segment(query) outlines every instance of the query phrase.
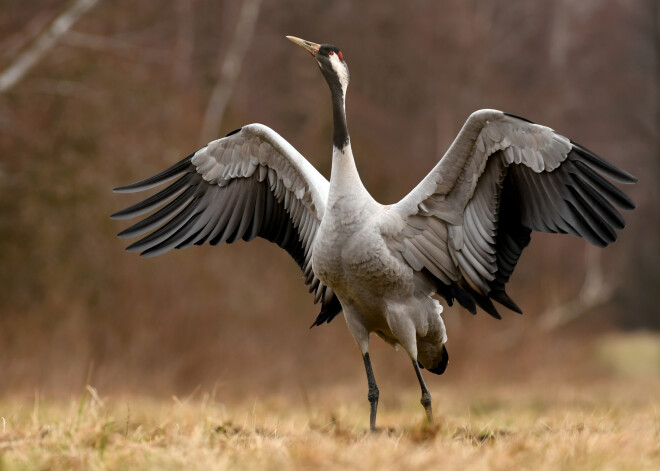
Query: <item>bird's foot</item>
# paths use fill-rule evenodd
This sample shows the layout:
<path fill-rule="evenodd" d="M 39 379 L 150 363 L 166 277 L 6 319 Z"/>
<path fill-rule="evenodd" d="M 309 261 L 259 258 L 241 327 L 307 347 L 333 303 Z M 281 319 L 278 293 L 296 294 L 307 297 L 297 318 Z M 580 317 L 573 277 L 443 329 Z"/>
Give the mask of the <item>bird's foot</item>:
<path fill-rule="evenodd" d="M 376 433 L 376 421 L 378 402 L 379 396 L 379 392 L 377 387 L 369 389 L 368 399 L 370 403 L 370 430 L 371 434 Z"/>

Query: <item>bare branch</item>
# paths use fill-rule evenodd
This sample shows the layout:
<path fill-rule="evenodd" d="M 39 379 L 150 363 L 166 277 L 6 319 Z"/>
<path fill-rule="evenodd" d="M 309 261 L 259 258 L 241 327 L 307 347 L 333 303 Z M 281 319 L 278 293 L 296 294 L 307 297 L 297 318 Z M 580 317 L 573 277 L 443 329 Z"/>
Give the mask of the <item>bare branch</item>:
<path fill-rule="evenodd" d="M 177 27 L 177 37 L 174 50 L 174 56 L 176 59 L 172 64 L 175 79 L 180 88 L 184 88 L 188 86 L 190 82 L 195 39 L 194 34 L 193 0 L 178 0 L 176 6 L 178 20 Z"/>
<path fill-rule="evenodd" d="M 5 57 L 12 58 L 16 55 L 28 44 L 33 41 L 46 26 L 53 21 L 54 14 L 47 10 L 40 12 L 30 19 L 22 30 L 4 39 L 0 43 L 0 53 Z"/>
<path fill-rule="evenodd" d="M 137 45 L 119 39 L 73 31 L 69 31 L 61 41 L 68 46 L 83 48 L 103 52 L 108 52 L 115 53 L 126 58 L 143 62 L 146 61 L 156 63 L 171 63 L 171 57 L 169 51 L 163 49 L 149 48 Z"/>
<path fill-rule="evenodd" d="M 99 0 L 76 0 L 69 8 L 59 15 L 57 19 L 24 51 L 17 58 L 7 69 L 0 74 L 0 93 L 7 91 L 15 85 L 36 65 L 46 52 L 52 48 L 80 17 L 96 4 Z"/>
<path fill-rule="evenodd" d="M 239 16 L 234 36 L 228 49 L 221 67 L 219 79 L 214 88 L 207 106 L 200 136 L 200 141 L 203 146 L 215 137 L 226 107 L 238 77 L 243 59 L 252 38 L 260 9 L 261 0 L 244 0 Z"/>
<path fill-rule="evenodd" d="M 587 246 L 585 252 L 585 256 L 586 272 L 583 284 L 578 294 L 575 298 L 549 309 L 539 317 L 538 324 L 542 330 L 553 330 L 575 320 L 584 314 L 593 309 L 604 304 L 611 299 L 614 291 L 614 286 L 604 280 L 601 264 L 602 251 L 595 247 Z"/>

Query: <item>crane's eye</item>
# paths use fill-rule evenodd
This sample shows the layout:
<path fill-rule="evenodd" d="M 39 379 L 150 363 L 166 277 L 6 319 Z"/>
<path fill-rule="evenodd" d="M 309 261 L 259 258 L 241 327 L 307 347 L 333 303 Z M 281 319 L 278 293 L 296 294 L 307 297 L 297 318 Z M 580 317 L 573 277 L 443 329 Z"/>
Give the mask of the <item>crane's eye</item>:
<path fill-rule="evenodd" d="M 334 53 L 333 51 L 329 51 L 329 55 L 331 56 L 335 54 Z"/>

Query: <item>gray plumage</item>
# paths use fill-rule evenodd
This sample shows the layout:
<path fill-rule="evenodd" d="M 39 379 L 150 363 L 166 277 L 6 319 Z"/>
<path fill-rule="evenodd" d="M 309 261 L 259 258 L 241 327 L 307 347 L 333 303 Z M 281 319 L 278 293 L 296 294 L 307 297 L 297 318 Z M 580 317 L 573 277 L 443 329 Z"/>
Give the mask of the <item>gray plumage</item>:
<path fill-rule="evenodd" d="M 602 248 L 616 240 L 616 232 L 626 225 L 618 209 L 634 209 L 634 203 L 607 179 L 630 184 L 637 179 L 551 129 L 496 110 L 479 110 L 470 116 L 444 157 L 406 197 L 394 205 L 379 205 L 365 189 L 356 170 L 346 124 L 344 107 L 349 74 L 340 49 L 289 37 L 314 55 L 331 89 L 335 127 L 331 179 L 327 180 L 279 134 L 260 124 L 250 124 L 215 141 L 157 175 L 114 191 L 134 192 L 169 184 L 147 199 L 113 215 L 118 220 L 152 214 L 118 234 L 122 237 L 142 237 L 127 248 L 148 257 L 193 245 L 227 243 L 261 237 L 281 246 L 294 258 L 321 311 L 313 325 L 329 322 L 343 310 L 346 322 L 363 355 L 368 378 L 372 431 L 375 427 L 378 392 L 368 354 L 370 333 L 375 333 L 392 345 L 401 345 L 413 362 L 422 390 L 422 402 L 431 421 L 431 398 L 419 370 L 420 366 L 439 374 L 447 367 L 446 332 L 436 294 L 442 295 L 451 306 L 455 300 L 475 314 L 477 306 L 499 319 L 493 300 L 512 310 L 522 312 L 504 290 L 532 231 L 574 234 Z"/>

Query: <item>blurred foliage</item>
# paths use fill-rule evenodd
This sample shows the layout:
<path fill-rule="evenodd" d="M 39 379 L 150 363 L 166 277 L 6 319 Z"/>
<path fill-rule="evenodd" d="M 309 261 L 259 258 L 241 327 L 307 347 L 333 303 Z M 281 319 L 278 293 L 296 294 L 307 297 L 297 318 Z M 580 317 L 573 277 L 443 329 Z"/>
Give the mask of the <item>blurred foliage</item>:
<path fill-rule="evenodd" d="M 660 377 L 660 336 L 646 332 L 639 332 L 632 334 L 614 334 L 603 337 L 596 346 L 598 358 L 614 372 L 618 375 L 625 378 L 656 378 Z"/>
<path fill-rule="evenodd" d="M 101 384 L 130 389 L 186 388 L 215 381 L 272 388 L 289 387 L 297 381 L 336 381 L 362 377 L 361 362 L 342 321 L 307 332 L 317 311 L 287 255 L 264 241 L 215 248 L 200 247 L 146 261 L 123 251 L 124 242 L 114 236 L 123 227 L 107 216 L 135 200 L 111 193 L 111 188 L 155 173 L 195 149 L 207 100 L 232 37 L 241 2 L 202 0 L 140 1 L 100 1 L 18 85 L 0 97 L 0 351 L 1 391 L 35 387 L 62 391 L 84 380 L 91 364 Z M 602 253 L 606 279 L 617 287 L 613 301 L 568 327 L 579 333 L 595 333 L 611 326 L 659 328 L 660 321 L 654 295 L 660 283 L 658 189 L 653 183 L 659 176 L 659 85 L 657 4 L 645 0 L 572 2 L 459 0 L 379 2 L 264 0 L 256 30 L 218 136 L 249 122 L 263 122 L 282 134 L 324 174 L 329 175 L 332 124 L 328 89 L 310 58 L 283 38 L 287 34 L 341 46 L 353 77 L 347 99 L 349 125 L 357 163 L 365 184 L 377 200 L 390 204 L 405 195 L 442 156 L 470 112 L 480 108 L 499 108 L 553 127 L 641 178 L 639 184 L 626 188 L 638 205 L 619 241 Z M 518 351 L 557 347 L 557 335 L 536 332 L 536 320 L 544 310 L 576 295 L 584 274 L 584 242 L 570 237 L 536 235 L 512 278 L 510 292 L 526 313 L 522 319 L 510 313 L 499 324 L 483 315 L 473 318 L 457 308 L 446 312 L 454 374 L 473 374 L 461 369 L 462 362 L 482 360 L 486 371 L 495 354 L 521 372 L 529 371 Z M 0 0 L 0 71 L 6 67 L 70 2 Z M 374 341 L 383 366 L 396 357 Z M 402 374 L 410 375 L 408 361 L 399 361 Z"/>

